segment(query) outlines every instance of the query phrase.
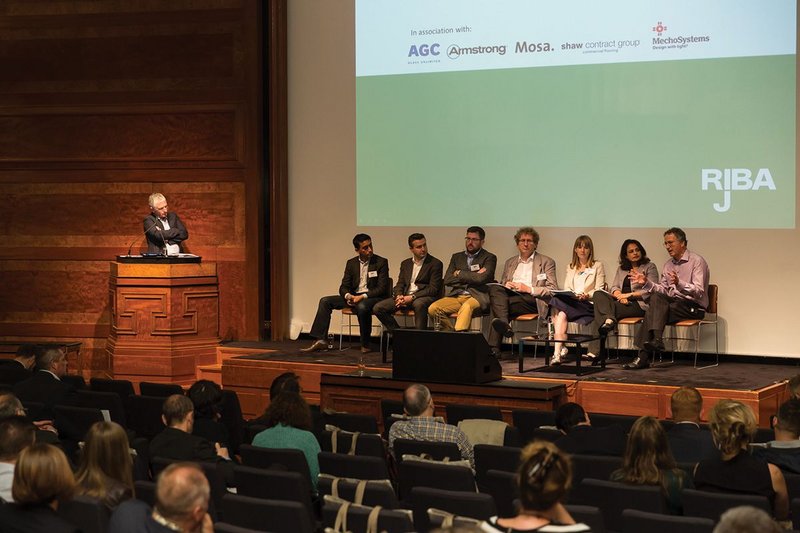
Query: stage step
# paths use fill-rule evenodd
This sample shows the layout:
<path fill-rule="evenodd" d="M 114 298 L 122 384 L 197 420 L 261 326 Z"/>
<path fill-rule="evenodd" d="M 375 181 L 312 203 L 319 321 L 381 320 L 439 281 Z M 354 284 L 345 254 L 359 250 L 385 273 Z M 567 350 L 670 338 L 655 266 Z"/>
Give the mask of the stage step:
<path fill-rule="evenodd" d="M 198 380 L 203 379 L 213 381 L 222 387 L 222 376 L 221 372 L 222 366 L 221 364 L 199 365 L 196 368 L 196 375 Z"/>

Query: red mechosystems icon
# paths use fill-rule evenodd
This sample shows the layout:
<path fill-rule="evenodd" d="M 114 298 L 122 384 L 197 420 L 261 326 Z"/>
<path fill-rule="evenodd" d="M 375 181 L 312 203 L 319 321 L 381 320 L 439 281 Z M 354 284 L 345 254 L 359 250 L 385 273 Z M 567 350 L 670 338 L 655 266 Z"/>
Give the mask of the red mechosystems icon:
<path fill-rule="evenodd" d="M 652 31 L 656 32 L 658 36 L 659 36 L 663 35 L 661 34 L 667 31 L 667 26 L 665 25 L 660 21 L 652 29 Z"/>

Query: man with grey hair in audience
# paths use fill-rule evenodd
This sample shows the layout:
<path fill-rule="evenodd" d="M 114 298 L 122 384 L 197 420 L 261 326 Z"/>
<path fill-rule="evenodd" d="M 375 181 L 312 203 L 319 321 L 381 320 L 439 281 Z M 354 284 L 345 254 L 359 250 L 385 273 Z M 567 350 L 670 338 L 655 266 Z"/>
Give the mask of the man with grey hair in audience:
<path fill-rule="evenodd" d="M 405 419 L 395 422 L 391 427 L 389 433 L 389 450 L 394 453 L 393 445 L 395 440 L 399 438 L 422 441 L 443 442 L 452 442 L 458 445 L 462 458 L 474 465 L 473 448 L 463 431 L 455 426 L 446 424 L 442 418 L 434 416 L 435 406 L 429 389 L 421 384 L 412 384 L 404 391 L 403 400 Z"/>
<path fill-rule="evenodd" d="M 173 463 L 163 470 L 158 477 L 156 488 L 156 500 L 154 508 L 150 511 L 145 503 L 137 500 L 129 500 L 119 505 L 112 515 L 108 530 L 117 533 L 152 533 L 185 532 L 212 533 L 214 529 L 212 521 L 207 511 L 210 498 L 210 488 L 206 477 L 201 469 L 194 463 Z"/>
<path fill-rule="evenodd" d="M 784 530 L 768 513 L 761 509 L 751 506 L 737 506 L 729 509 L 722 514 L 719 521 L 713 531 L 713 533 L 778 533 Z"/>
<path fill-rule="evenodd" d="M 55 405 L 68 405 L 73 403 L 77 396 L 74 387 L 60 379 L 67 373 L 67 359 L 65 353 L 59 348 L 48 348 L 37 360 L 35 366 L 36 370 L 31 377 L 15 385 L 14 392 L 20 400 L 41 403 L 49 407 Z"/>

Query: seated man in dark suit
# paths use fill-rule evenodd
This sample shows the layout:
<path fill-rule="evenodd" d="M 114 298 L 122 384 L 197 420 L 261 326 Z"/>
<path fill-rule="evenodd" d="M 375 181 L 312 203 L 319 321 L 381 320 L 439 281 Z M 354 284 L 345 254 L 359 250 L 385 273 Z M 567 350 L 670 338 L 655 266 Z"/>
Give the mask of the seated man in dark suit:
<path fill-rule="evenodd" d="M 318 309 L 309 335 L 317 340 L 312 345 L 301 351 L 312 352 L 327 348 L 326 338 L 329 330 L 332 311 L 348 307 L 354 309 L 358 319 L 362 353 L 369 353 L 372 328 L 372 312 L 375 305 L 390 293 L 388 260 L 373 253 L 371 237 L 365 234 L 357 234 L 352 241 L 358 256 L 349 259 L 346 263 L 338 295 L 325 296 L 319 300 Z"/>
<path fill-rule="evenodd" d="M 36 361 L 36 357 L 40 350 L 36 345 L 30 344 L 22 344 L 18 348 L 14 359 L 6 359 L 0 360 L 0 383 L 4 383 L 12 385 L 30 378 Z"/>
<path fill-rule="evenodd" d="M 424 235 L 420 233 L 413 233 L 407 238 L 412 257 L 402 261 L 397 282 L 393 290 L 393 296 L 380 301 L 373 309 L 375 315 L 391 333 L 400 327 L 392 314 L 398 310 L 412 310 L 414 314 L 415 329 L 427 329 L 428 306 L 441 296 L 443 284 L 443 263 L 428 253 L 426 240 Z"/>
<path fill-rule="evenodd" d="M 578 403 L 569 402 L 559 407 L 556 413 L 556 427 L 565 434 L 565 435 L 554 442 L 564 452 L 575 454 L 620 456 L 624 454 L 627 439 L 623 428 L 616 424 L 598 428 L 592 426 L 588 415 Z"/>
<path fill-rule="evenodd" d="M 67 361 L 65 353 L 61 350 L 56 348 L 49 348 L 36 360 L 36 370 L 27 380 L 19 382 L 14 388 L 14 392 L 20 400 L 41 403 L 46 406 L 61 405 L 69 405 L 74 403 L 77 394 L 73 386 L 61 380 L 67 370 Z"/>
<path fill-rule="evenodd" d="M 36 428 L 36 442 L 53 444 L 62 448 L 58 433 L 51 420 L 39 419 L 41 420 L 32 420 L 25 410 L 19 399 L 10 392 L 0 393 L 0 421 L 15 416 L 22 416 L 33 423 Z"/>
<path fill-rule="evenodd" d="M 701 395 L 695 387 L 680 387 L 671 395 L 671 405 L 672 417 L 675 423 L 673 427 L 667 432 L 668 440 L 675 460 L 680 463 L 696 463 L 702 460 L 714 458 L 719 456 L 719 452 L 713 441 L 710 430 L 700 427 L 700 417 L 702 409 L 703 400 Z"/>
<path fill-rule="evenodd" d="M 192 401 L 184 395 L 174 394 L 165 400 L 162 409 L 162 420 L 167 427 L 150 441 L 149 450 L 151 458 L 160 457 L 177 460 L 215 462 L 221 459 L 229 460 L 228 450 L 218 443 L 214 443 L 202 437 L 192 434 L 194 423 L 194 407 Z"/>
<path fill-rule="evenodd" d="M 765 443 L 751 443 L 752 455 L 778 467 L 785 473 L 800 474 L 800 399 L 790 399 L 781 405 L 777 414 L 772 418 L 775 440 Z"/>

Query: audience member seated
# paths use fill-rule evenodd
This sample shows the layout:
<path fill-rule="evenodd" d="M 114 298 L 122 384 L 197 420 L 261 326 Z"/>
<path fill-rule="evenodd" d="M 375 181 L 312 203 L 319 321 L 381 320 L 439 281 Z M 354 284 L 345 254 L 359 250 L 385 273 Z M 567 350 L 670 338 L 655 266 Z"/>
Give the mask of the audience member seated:
<path fill-rule="evenodd" d="M 316 487 L 319 470 L 318 454 L 321 450 L 319 443 L 311 431 L 312 424 L 311 413 L 308 405 L 299 393 L 286 390 L 273 399 L 264 414 L 264 419 L 268 428 L 256 435 L 253 441 L 253 446 L 268 448 L 295 449 L 302 451 L 306 458 L 313 486 Z"/>
<path fill-rule="evenodd" d="M 790 399 L 781 405 L 777 414 L 772 417 L 775 440 L 763 444 L 757 443 L 751 444 L 752 454 L 755 457 L 780 468 L 785 473 L 800 474 L 800 399 Z"/>
<path fill-rule="evenodd" d="M 194 411 L 192 402 L 186 396 L 175 394 L 165 400 L 162 409 L 162 420 L 167 427 L 150 441 L 149 450 L 151 458 L 160 457 L 182 461 L 201 461 L 212 462 L 230 459 L 227 449 L 202 437 L 192 434 L 194 422 Z"/>
<path fill-rule="evenodd" d="M 41 403 L 48 406 L 57 405 L 68 405 L 73 403 L 77 393 L 71 385 L 62 381 L 61 377 L 67 373 L 67 362 L 66 355 L 59 349 L 51 348 L 46 350 L 36 362 L 36 370 L 31 377 L 18 383 L 14 388 L 15 395 L 23 401 L 29 401 Z"/>
<path fill-rule="evenodd" d="M 124 502 L 117 507 L 110 520 L 108 531 L 115 533 L 169 533 L 177 531 L 188 533 L 213 533 L 214 529 L 211 519 L 207 511 L 210 497 L 210 489 L 208 481 L 202 471 L 197 465 L 189 463 L 173 463 L 163 470 L 158 477 L 156 487 L 156 502 L 152 511 L 141 501 L 131 500 Z"/>
<path fill-rule="evenodd" d="M 0 420 L 0 500 L 7 502 L 13 502 L 12 487 L 16 462 L 21 451 L 34 443 L 35 433 L 35 426 L 21 416 L 16 415 Z"/>
<path fill-rule="evenodd" d="M 669 430 L 667 436 L 671 451 L 675 459 L 680 463 L 696 463 L 703 460 L 719 457 L 719 451 L 715 445 L 710 430 L 700 427 L 700 419 L 703 403 L 703 399 L 699 391 L 693 387 L 680 387 L 674 391 L 671 397 L 671 404 L 672 418 L 675 423 Z"/>
<path fill-rule="evenodd" d="M 80 459 L 80 464 L 76 477 L 78 494 L 82 494 L 99 499 L 111 510 L 121 502 L 133 497 L 132 461 L 127 434 L 121 426 L 113 422 L 97 422 L 88 430 Z"/>
<path fill-rule="evenodd" d="M 510 533 L 537 532 L 543 533 L 554 532 L 587 532 L 591 531 L 587 525 L 575 522 L 561 503 L 565 498 L 571 486 L 572 470 L 569 457 L 558 449 L 554 444 L 543 441 L 537 441 L 527 446 L 522 452 L 521 463 L 517 476 L 521 509 L 517 516 L 509 518 L 493 517 L 481 524 L 481 531 Z"/>
<path fill-rule="evenodd" d="M 800 399 L 800 374 L 797 374 L 788 380 L 786 385 L 787 391 L 789 398 L 794 399 Z"/>
<path fill-rule="evenodd" d="M 75 479 L 66 457 L 60 449 L 49 444 L 32 444 L 19 454 L 14 474 L 12 492 L 15 503 L 0 505 L 0 529 L 4 533 L 28 533 L 32 532 L 65 533 L 78 532 L 77 528 L 67 522 L 56 514 L 60 502 L 68 500 L 72 497 L 75 487 Z"/>
<path fill-rule="evenodd" d="M 638 419 L 633 425 L 629 434 L 625 453 L 623 459 L 622 468 L 612 473 L 611 480 L 631 484 L 660 486 L 667 503 L 667 507 L 671 514 L 682 514 L 681 494 L 682 488 L 691 488 L 688 474 L 679 468 L 669 449 L 666 433 L 658 420 L 653 417 L 646 416 Z"/>
<path fill-rule="evenodd" d="M 219 385 L 209 380 L 199 380 L 190 387 L 186 394 L 194 406 L 194 424 L 192 434 L 203 437 L 212 442 L 216 442 L 225 448 L 229 447 L 230 439 L 227 427 L 221 422 L 222 400 L 222 391 Z"/>
<path fill-rule="evenodd" d="M 763 510 L 752 506 L 738 506 L 727 510 L 721 515 L 720 520 L 714 529 L 712 533 L 779 533 L 784 530 Z"/>
<path fill-rule="evenodd" d="M 0 393 L 0 420 L 13 416 L 22 416 L 29 420 L 29 418 L 22 404 L 14 394 L 10 393 Z M 36 442 L 54 444 L 60 446 L 58 434 L 51 420 L 38 420 L 32 421 L 36 429 Z"/>
<path fill-rule="evenodd" d="M 711 411 L 710 426 L 714 441 L 720 449 L 721 457 L 702 461 L 695 466 L 694 481 L 697 490 L 765 495 L 771 502 L 775 519 L 784 520 L 788 517 L 789 503 L 785 480 L 779 468 L 751 456 L 747 451 L 748 445 L 756 431 L 755 417 L 749 406 L 733 400 L 720 400 Z"/>
<path fill-rule="evenodd" d="M 578 403 L 569 402 L 560 406 L 556 412 L 556 427 L 565 435 L 554 442 L 564 452 L 575 454 L 622 456 L 625 450 L 626 436 L 622 427 L 615 424 L 599 428 L 592 426 L 588 415 Z"/>
<path fill-rule="evenodd" d="M 41 349 L 37 345 L 29 344 L 22 344 L 18 348 L 14 359 L 4 359 L 0 360 L 0 383 L 10 384 L 12 385 L 20 382 L 32 377 L 32 373 L 37 357 L 37 353 L 41 353 Z"/>
<path fill-rule="evenodd" d="M 430 391 L 426 386 L 419 384 L 412 384 L 404 392 L 403 400 L 404 412 L 407 419 L 397 421 L 391 426 L 389 434 L 389 449 L 393 453 L 394 441 L 399 438 L 421 441 L 446 442 L 456 443 L 463 459 L 468 460 L 474 469 L 474 461 L 473 448 L 465 434 L 458 427 L 446 424 L 442 418 L 434 416 L 435 406 Z"/>

